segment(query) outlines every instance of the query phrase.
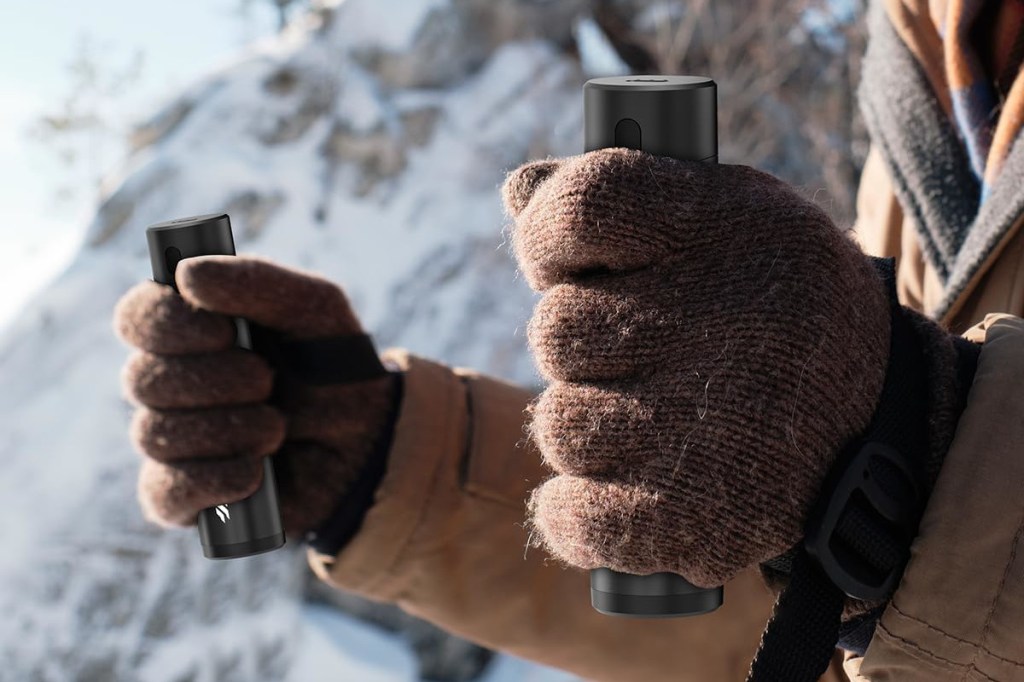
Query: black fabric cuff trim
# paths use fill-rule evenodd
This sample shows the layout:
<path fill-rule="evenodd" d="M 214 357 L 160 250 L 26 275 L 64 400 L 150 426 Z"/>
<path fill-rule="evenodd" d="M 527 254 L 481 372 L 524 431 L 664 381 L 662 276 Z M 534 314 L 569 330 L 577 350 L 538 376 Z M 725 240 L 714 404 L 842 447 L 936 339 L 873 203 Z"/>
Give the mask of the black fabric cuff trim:
<path fill-rule="evenodd" d="M 322 555 L 335 556 L 360 530 L 367 513 L 374 503 L 376 492 L 385 475 L 396 424 L 402 403 L 403 377 L 401 373 L 391 373 L 395 387 L 395 398 L 382 434 L 370 454 L 359 476 L 350 488 L 341 498 L 338 504 L 325 521 L 316 528 L 307 532 L 304 539 L 308 546 Z"/>
<path fill-rule="evenodd" d="M 388 375 L 388 371 L 381 362 L 370 335 L 362 334 L 302 339 L 288 339 L 273 331 L 251 323 L 254 347 L 262 355 L 266 357 L 275 370 L 305 384 L 320 386 L 353 383 L 381 378 Z"/>

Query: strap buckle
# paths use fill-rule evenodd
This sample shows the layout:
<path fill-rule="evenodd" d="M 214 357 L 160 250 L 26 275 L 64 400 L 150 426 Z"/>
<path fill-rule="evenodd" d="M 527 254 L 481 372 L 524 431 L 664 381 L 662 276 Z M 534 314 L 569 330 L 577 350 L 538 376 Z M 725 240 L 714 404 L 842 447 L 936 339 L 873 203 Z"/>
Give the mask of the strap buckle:
<path fill-rule="evenodd" d="M 804 541 L 808 554 L 815 559 L 832 582 L 850 597 L 871 601 L 885 599 L 894 591 L 903 573 L 924 507 L 923 487 L 909 460 L 893 447 L 877 441 L 869 441 L 847 450 L 831 469 L 817 504 L 809 516 Z"/>

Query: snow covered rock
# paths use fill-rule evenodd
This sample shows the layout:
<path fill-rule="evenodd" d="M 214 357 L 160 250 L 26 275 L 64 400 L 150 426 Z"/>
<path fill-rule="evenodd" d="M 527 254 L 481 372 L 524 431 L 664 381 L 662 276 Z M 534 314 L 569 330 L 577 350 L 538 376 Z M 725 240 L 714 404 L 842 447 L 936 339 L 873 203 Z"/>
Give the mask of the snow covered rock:
<path fill-rule="evenodd" d="M 176 96 L 134 133 L 132 154 L 110 179 L 82 249 L 70 267 L 25 309 L 0 339 L 0 496 L 7 512 L 0 531 L 0 658 L 5 680 L 143 680 L 157 682 L 309 679 L 413 679 L 417 673 L 407 654 L 367 663 L 334 634 L 356 625 L 324 626 L 323 613 L 303 603 L 308 570 L 294 548 L 240 561 L 211 562 L 202 558 L 195 531 L 162 532 L 142 522 L 135 501 L 136 460 L 125 435 L 130 410 L 119 394 L 118 369 L 126 354 L 109 329 L 116 298 L 149 273 L 143 230 L 149 223 L 190 214 L 229 211 L 239 249 L 321 272 L 345 285 L 357 309 L 382 346 L 398 344 L 454 364 L 470 365 L 521 382 L 537 382 L 521 332 L 533 301 L 506 252 L 498 188 L 505 171 L 530 158 L 579 151 L 581 68 L 567 49 L 580 3 L 349 0 L 321 5 L 274 40 L 263 43 Z"/>

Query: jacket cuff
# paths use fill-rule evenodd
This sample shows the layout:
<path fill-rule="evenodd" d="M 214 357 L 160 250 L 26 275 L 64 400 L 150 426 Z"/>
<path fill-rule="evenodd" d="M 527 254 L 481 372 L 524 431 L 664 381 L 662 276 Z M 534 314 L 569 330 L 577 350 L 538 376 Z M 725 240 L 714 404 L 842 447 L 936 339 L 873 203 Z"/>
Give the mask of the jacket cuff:
<path fill-rule="evenodd" d="M 385 473 L 376 490 L 373 505 L 366 513 L 358 532 L 336 556 L 309 548 L 307 558 L 315 574 L 333 586 L 357 592 L 369 598 L 384 601 L 396 601 L 402 588 L 397 576 L 416 529 L 430 512 L 429 505 L 439 501 L 431 494 L 442 472 L 464 456 L 467 445 L 468 416 L 466 388 L 461 378 L 448 367 L 419 358 L 399 349 L 383 353 L 384 359 L 399 368 L 403 375 L 403 396 L 396 423 Z"/>
<path fill-rule="evenodd" d="M 395 371 L 390 373 L 394 395 L 385 424 L 357 478 L 346 490 L 329 516 L 315 528 L 307 531 L 304 542 L 318 554 L 336 555 L 360 529 L 367 512 L 372 507 L 377 489 L 386 472 L 388 454 L 390 451 L 399 409 L 402 399 L 402 373 Z"/>

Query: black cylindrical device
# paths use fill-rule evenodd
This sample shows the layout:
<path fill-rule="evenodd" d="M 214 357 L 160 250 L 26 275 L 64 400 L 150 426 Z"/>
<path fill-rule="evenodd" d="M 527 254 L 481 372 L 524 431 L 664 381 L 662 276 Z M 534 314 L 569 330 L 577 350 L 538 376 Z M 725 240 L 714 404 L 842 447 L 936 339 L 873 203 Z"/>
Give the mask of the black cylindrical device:
<path fill-rule="evenodd" d="M 634 75 L 593 79 L 584 84 L 584 137 L 585 151 L 611 147 L 623 147 L 687 161 L 717 162 L 717 85 L 710 78 L 689 76 Z M 723 603 L 723 587 L 707 589 L 694 586 L 681 576 L 669 572 L 642 576 L 621 573 L 607 568 L 591 570 L 591 596 L 593 608 L 605 614 L 641 617 L 667 617 L 697 615 L 715 610 Z"/>
<path fill-rule="evenodd" d="M 273 466 L 269 457 L 263 461 L 263 481 L 261 487 L 250 496 L 240 501 L 222 504 L 202 510 L 197 518 L 204 556 L 213 559 L 240 558 L 276 549 L 286 544 L 278 503 Z M 174 279 L 176 267 L 181 260 L 202 255 L 236 255 L 229 217 L 225 214 L 208 214 L 155 223 L 146 230 L 154 281 L 177 288 Z M 251 350 L 252 344 L 248 324 L 244 319 L 236 319 L 236 345 Z"/>

